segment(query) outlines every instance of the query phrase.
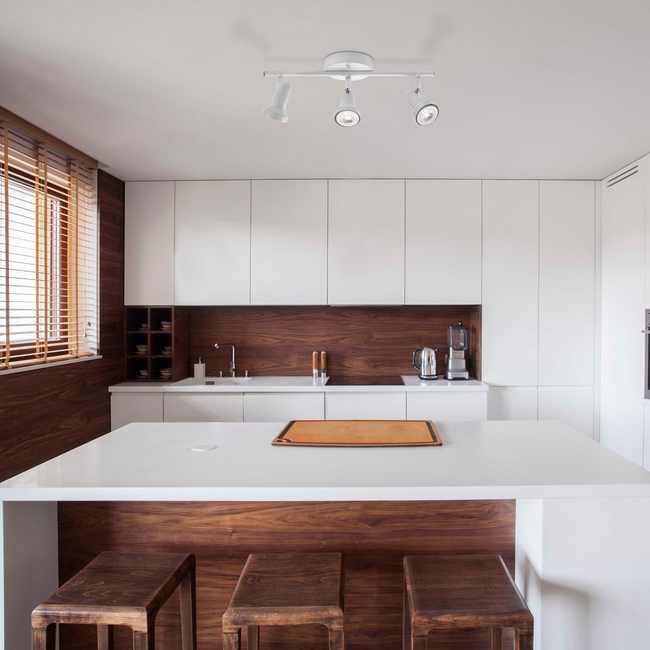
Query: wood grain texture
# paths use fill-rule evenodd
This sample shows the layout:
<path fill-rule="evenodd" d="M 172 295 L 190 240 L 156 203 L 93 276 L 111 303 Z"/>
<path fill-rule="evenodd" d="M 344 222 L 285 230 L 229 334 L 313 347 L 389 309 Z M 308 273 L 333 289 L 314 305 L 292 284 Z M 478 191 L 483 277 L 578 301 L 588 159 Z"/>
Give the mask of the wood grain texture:
<path fill-rule="evenodd" d="M 102 359 L 74 364 L 41 368 L 25 372 L 0 376 L 0 480 L 6 479 L 110 431 L 110 406 L 108 386 L 124 380 L 123 354 L 124 350 L 123 274 L 124 270 L 124 183 L 103 171 L 98 170 L 98 204 L 100 228 L 100 352 Z"/>
<path fill-rule="evenodd" d="M 230 602 L 222 618 L 223 634 L 236 634 L 244 627 L 250 635 L 249 627 L 316 624 L 327 626 L 330 631 L 344 629 L 344 596 L 343 559 L 340 553 L 289 553 L 253 554 L 249 555 Z M 259 630 L 254 630 L 253 646 L 259 635 Z"/>
<path fill-rule="evenodd" d="M 447 501 L 439 502 L 172 503 L 59 503 L 60 580 L 68 579 L 104 550 L 195 553 L 197 563 L 198 650 L 218 650 L 222 649 L 221 620 L 249 553 L 336 552 L 344 553 L 346 636 L 347 650 L 397 650 L 402 640 L 403 556 L 418 554 L 500 554 L 514 572 L 515 501 Z M 327 629 L 320 626 L 261 628 L 261 647 L 270 650 L 301 650 L 306 647 L 325 650 L 328 644 Z M 158 614 L 157 650 L 170 650 L 179 646 L 178 605 L 174 595 Z M 488 643 L 487 631 L 444 633 L 436 650 L 485 649 Z M 95 631 L 64 626 L 62 649 L 95 648 Z M 116 629 L 116 650 L 129 648 L 130 636 L 127 630 Z"/>
<path fill-rule="evenodd" d="M 404 637 L 427 636 L 432 630 L 437 637 L 439 630 L 465 628 L 516 628 L 520 634 L 533 635 L 533 617 L 499 555 L 451 555 L 443 557 L 418 555 L 404 557 L 405 597 Z M 501 639 L 495 638 L 493 645 L 498 645 Z"/>
<path fill-rule="evenodd" d="M 413 350 L 419 346 L 438 348 L 438 368 L 444 372 L 447 341 L 447 326 L 460 321 L 467 327 L 470 339 L 468 354 L 470 375 L 481 379 L 480 356 L 481 306 L 468 306 L 337 307 L 191 307 L 191 356 L 195 361 L 200 355 L 207 364 L 207 374 L 218 374 L 219 370 L 228 371 L 230 350 L 215 350 L 214 342 L 231 342 L 236 346 L 238 375 L 247 369 L 251 374 L 263 376 L 278 375 L 311 375 L 312 351 L 327 350 L 328 375 L 345 380 L 358 381 L 373 375 L 392 376 L 417 373 L 411 363 Z"/>

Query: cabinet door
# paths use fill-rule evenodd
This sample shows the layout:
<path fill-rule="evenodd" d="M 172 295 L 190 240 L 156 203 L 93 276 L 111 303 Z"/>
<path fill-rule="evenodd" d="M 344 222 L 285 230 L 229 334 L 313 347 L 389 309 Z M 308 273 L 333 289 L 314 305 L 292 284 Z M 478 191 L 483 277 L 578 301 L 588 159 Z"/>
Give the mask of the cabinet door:
<path fill-rule="evenodd" d="M 287 422 L 291 420 L 324 420 L 324 393 L 245 393 L 244 398 L 244 422 Z"/>
<path fill-rule="evenodd" d="M 431 420 L 435 422 L 450 421 L 487 421 L 487 392 L 451 392 L 446 391 L 437 393 L 411 392 L 407 393 L 407 420 Z"/>
<path fill-rule="evenodd" d="M 488 420 L 538 420 L 538 406 L 537 387 L 491 387 L 488 393 Z"/>
<path fill-rule="evenodd" d="M 132 422 L 163 422 L 163 393 L 111 393 L 111 430 L 115 430 Z"/>
<path fill-rule="evenodd" d="M 540 386 L 538 390 L 538 420 L 558 420 L 589 437 L 593 439 L 594 411 L 594 390 L 592 386 L 582 387 L 570 386 L 552 387 Z"/>
<path fill-rule="evenodd" d="M 645 288 L 645 177 L 639 166 L 634 165 L 602 182 L 602 292 L 601 343 L 601 379 L 603 388 L 622 394 L 642 399 L 644 395 L 644 338 L 640 331 L 644 328 Z"/>
<path fill-rule="evenodd" d="M 252 181 L 251 261 L 251 305 L 327 305 L 327 180 L 279 180 L 275 181 Z"/>
<path fill-rule="evenodd" d="M 407 180 L 406 185 L 406 304 L 481 304 L 481 182 L 470 180 Z"/>
<path fill-rule="evenodd" d="M 539 206 L 539 384 L 548 386 L 581 385 L 594 385 L 595 318 L 594 305 L 595 184 L 590 181 L 540 181 Z"/>
<path fill-rule="evenodd" d="M 606 390 L 601 390 L 600 411 L 600 442 L 606 447 L 637 464 L 643 466 L 644 456 L 644 427 L 645 405 L 642 401 L 626 397 Z"/>
<path fill-rule="evenodd" d="M 250 298 L 250 181 L 190 181 L 176 183 L 176 236 L 175 271 L 176 305 L 249 305 Z"/>
<path fill-rule="evenodd" d="M 166 393 L 164 401 L 164 422 L 243 422 L 243 393 Z"/>
<path fill-rule="evenodd" d="M 125 187 L 125 305 L 174 305 L 174 182 L 126 182 Z"/>
<path fill-rule="evenodd" d="M 404 304 L 404 192 L 405 182 L 400 180 L 337 180 L 329 182 L 328 286 L 328 302 L 335 305 L 352 304 Z"/>
<path fill-rule="evenodd" d="M 352 392 L 348 393 L 338 392 L 327 392 L 326 397 L 326 420 L 406 420 L 406 392 L 391 393 L 387 392 Z"/>
<path fill-rule="evenodd" d="M 538 181 L 483 181 L 483 296 L 482 319 L 482 379 L 491 384 L 506 386 L 536 386 L 538 382 Z"/>

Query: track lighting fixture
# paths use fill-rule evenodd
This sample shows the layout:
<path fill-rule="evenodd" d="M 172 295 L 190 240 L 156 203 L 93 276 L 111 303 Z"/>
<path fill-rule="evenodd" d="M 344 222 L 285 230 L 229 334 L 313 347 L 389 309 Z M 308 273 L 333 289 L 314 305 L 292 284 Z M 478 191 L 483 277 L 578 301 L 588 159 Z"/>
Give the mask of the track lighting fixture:
<path fill-rule="evenodd" d="M 345 80 L 345 87 L 340 96 L 340 103 L 339 107 L 335 112 L 334 119 L 339 126 L 346 127 L 352 127 L 359 123 L 360 119 L 360 114 L 358 110 L 355 106 L 354 94 L 351 89 L 351 77 L 347 76 Z"/>
<path fill-rule="evenodd" d="M 271 104 L 262 112 L 262 115 L 281 122 L 286 123 L 288 120 L 288 115 L 286 109 L 289 95 L 291 91 L 291 85 L 283 81 L 282 75 L 278 75 L 277 83 Z"/>
<path fill-rule="evenodd" d="M 375 71 L 373 58 L 369 55 L 357 52 L 337 52 L 326 57 L 324 70 L 308 71 L 265 71 L 263 76 L 277 76 L 277 83 L 271 105 L 263 111 L 263 115 L 282 122 L 287 122 L 288 118 L 286 107 L 290 90 L 289 84 L 283 81 L 283 77 L 290 76 L 317 77 L 329 77 L 335 79 L 345 80 L 345 87 L 340 96 L 340 103 L 334 117 L 337 124 L 344 127 L 354 126 L 360 122 L 360 114 L 355 105 L 354 94 L 351 89 L 351 81 L 364 79 L 371 76 L 378 77 L 413 77 L 415 81 L 415 89 L 406 93 L 406 99 L 413 110 L 413 115 L 417 124 L 422 126 L 430 124 L 438 117 L 439 110 L 436 104 L 424 100 L 421 95 L 421 77 L 435 77 L 434 71 Z"/>
<path fill-rule="evenodd" d="M 436 104 L 426 101 L 421 95 L 421 89 L 420 78 L 416 76 L 415 81 L 415 90 L 409 91 L 406 95 L 406 100 L 413 109 L 413 115 L 415 120 L 418 125 L 425 126 L 431 124 L 438 116 L 439 110 Z"/>

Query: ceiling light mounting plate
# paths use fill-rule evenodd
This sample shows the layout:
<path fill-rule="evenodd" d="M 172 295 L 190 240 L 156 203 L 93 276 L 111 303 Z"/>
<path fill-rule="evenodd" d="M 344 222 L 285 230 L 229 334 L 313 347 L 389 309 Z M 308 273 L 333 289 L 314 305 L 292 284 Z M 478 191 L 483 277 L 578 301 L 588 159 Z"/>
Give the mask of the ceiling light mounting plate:
<path fill-rule="evenodd" d="M 353 80 L 359 80 L 367 78 L 368 75 L 364 75 L 362 71 L 372 71 L 374 68 L 374 61 L 372 56 L 363 53 L 348 51 L 343 51 L 330 54 L 325 58 L 324 67 L 324 71 L 341 71 L 345 74 L 334 74 L 330 75 L 333 79 L 344 80 L 348 76 Z"/>

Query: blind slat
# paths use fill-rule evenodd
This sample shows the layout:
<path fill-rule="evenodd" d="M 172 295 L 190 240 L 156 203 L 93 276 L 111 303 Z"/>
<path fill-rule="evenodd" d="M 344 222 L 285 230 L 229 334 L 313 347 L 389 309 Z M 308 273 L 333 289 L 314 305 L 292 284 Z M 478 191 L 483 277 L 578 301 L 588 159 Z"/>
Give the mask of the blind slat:
<path fill-rule="evenodd" d="M 98 328 L 97 225 L 95 206 L 94 172 L 83 162 L 19 129 L 9 121 L 0 121 L 0 370 L 35 363 L 52 363 L 62 359 L 97 354 Z"/>

